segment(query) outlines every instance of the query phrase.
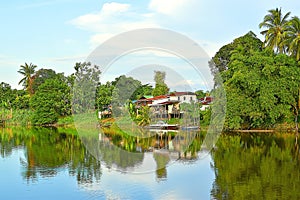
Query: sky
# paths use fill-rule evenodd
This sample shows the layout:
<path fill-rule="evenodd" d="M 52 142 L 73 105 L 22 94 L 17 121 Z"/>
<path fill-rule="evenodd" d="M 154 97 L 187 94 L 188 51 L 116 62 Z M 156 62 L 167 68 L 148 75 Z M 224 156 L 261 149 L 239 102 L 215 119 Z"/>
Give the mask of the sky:
<path fill-rule="evenodd" d="M 1 26 L 0 37 L 0 82 L 7 82 L 14 88 L 23 88 L 18 83 L 22 76 L 16 72 L 25 63 L 32 63 L 41 68 L 51 68 L 58 72 L 63 72 L 68 75 L 74 72 L 74 66 L 76 62 L 84 62 L 95 49 L 109 39 L 119 34 L 141 28 L 158 28 L 170 30 L 183 35 L 194 41 L 211 57 L 224 45 L 252 30 L 258 37 L 262 39 L 258 25 L 270 9 L 281 7 L 284 13 L 291 11 L 292 16 L 300 16 L 300 0 L 266 0 L 262 1 L 256 0 L 229 0 L 225 1 L 207 0 L 117 0 L 113 1 L 93 0 L 13 0 L 11 1 L 2 1 L 0 9 L 0 22 Z M 127 68 L 133 64 L 129 61 L 139 57 L 150 57 L 157 62 L 145 62 L 142 58 L 140 63 L 133 63 L 137 66 L 143 66 L 153 64 L 170 67 L 174 66 L 181 67 L 188 64 L 177 57 L 177 61 L 172 56 L 163 54 L 156 50 L 151 52 L 142 52 L 129 56 L 122 62 L 115 62 L 116 68 L 128 69 L 126 74 L 130 74 L 132 69 Z M 187 78 L 194 73 L 183 77 L 191 88 L 201 87 L 196 78 Z M 108 80 L 114 77 L 107 72 L 102 80 Z M 185 70 L 177 71 L 181 75 Z"/>

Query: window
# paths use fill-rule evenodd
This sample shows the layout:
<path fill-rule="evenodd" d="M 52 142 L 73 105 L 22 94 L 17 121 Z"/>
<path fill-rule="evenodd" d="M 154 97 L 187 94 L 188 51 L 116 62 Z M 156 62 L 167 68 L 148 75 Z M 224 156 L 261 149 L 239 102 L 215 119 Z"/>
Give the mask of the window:
<path fill-rule="evenodd" d="M 186 99 L 185 95 L 183 98 L 184 102 Z"/>
<path fill-rule="evenodd" d="M 193 101 L 193 97 L 190 97 L 190 101 Z"/>
<path fill-rule="evenodd" d="M 178 97 L 178 101 L 180 101 L 180 97 Z"/>

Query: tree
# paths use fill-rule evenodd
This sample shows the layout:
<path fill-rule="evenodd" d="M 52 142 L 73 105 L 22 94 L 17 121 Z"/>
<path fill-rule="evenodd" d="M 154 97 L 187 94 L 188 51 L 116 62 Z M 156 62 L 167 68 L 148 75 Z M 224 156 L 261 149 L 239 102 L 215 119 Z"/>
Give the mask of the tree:
<path fill-rule="evenodd" d="M 259 28 L 267 28 L 260 33 L 265 36 L 265 40 L 264 45 L 271 48 L 275 50 L 276 53 L 282 53 L 286 51 L 285 43 L 284 41 L 286 40 L 287 36 L 287 32 L 289 24 L 288 18 L 290 14 L 290 12 L 286 13 L 287 14 L 282 14 L 281 9 L 275 8 L 277 9 L 268 10 L 269 14 L 265 16 L 263 22 L 259 23 Z"/>
<path fill-rule="evenodd" d="M 26 91 L 22 90 L 17 90 L 15 94 L 15 98 L 13 102 L 12 102 L 14 110 L 15 109 L 28 109 L 30 108 L 29 104 L 30 100 L 30 96 Z"/>
<path fill-rule="evenodd" d="M 195 93 L 197 97 L 197 99 L 203 98 L 210 92 L 207 92 L 209 91 L 205 92 L 202 90 L 198 90 L 196 91 L 195 92 Z"/>
<path fill-rule="evenodd" d="M 44 125 L 53 124 L 57 122 L 59 117 L 68 115 L 71 113 L 70 102 L 70 89 L 65 82 L 63 82 L 58 79 L 48 79 L 41 85 L 40 85 L 35 94 L 30 101 L 30 105 L 33 111 L 32 123 L 36 125 Z"/>
<path fill-rule="evenodd" d="M 84 113 L 92 111 L 94 111 L 95 107 L 96 95 L 96 89 L 99 82 L 101 71 L 100 71 L 98 66 L 97 65 L 91 66 L 93 65 L 89 62 L 86 62 L 82 63 L 76 63 L 74 68 L 76 71 L 74 75 L 75 76 L 73 84 L 72 82 L 70 83 L 74 85 L 73 86 L 72 101 L 72 109 L 73 113 Z"/>
<path fill-rule="evenodd" d="M 65 79 L 64 75 L 60 73 L 58 75 L 54 70 L 50 69 L 39 69 L 35 74 L 35 78 L 32 87 L 33 91 L 35 92 L 38 88 L 41 85 L 48 79 L 58 78 L 61 79 Z"/>
<path fill-rule="evenodd" d="M 145 96 L 152 95 L 153 89 L 153 87 L 152 86 L 148 84 L 143 84 L 145 85 L 142 85 L 136 89 L 133 93 L 131 97 L 131 100 L 136 100 L 142 97 L 143 96 Z"/>
<path fill-rule="evenodd" d="M 290 20 L 289 25 L 287 32 L 287 38 L 286 43 L 288 46 L 288 54 L 294 57 L 299 61 L 300 59 L 300 18 L 295 16 Z"/>
<path fill-rule="evenodd" d="M 119 76 L 121 77 L 117 77 L 113 82 L 112 80 L 112 84 L 115 88 L 117 96 L 118 96 L 117 103 L 122 104 L 123 104 L 128 100 L 136 100 L 136 93 L 135 93 L 142 85 L 140 81 L 135 79 L 131 77 L 127 77 L 124 75 Z"/>
<path fill-rule="evenodd" d="M 165 82 L 166 73 L 161 71 L 154 71 L 155 73 L 154 77 L 155 83 L 155 87 L 153 91 L 152 90 L 152 95 L 155 96 L 164 95 L 168 93 L 169 91 L 169 89 Z"/>
<path fill-rule="evenodd" d="M 35 76 L 34 77 L 35 72 L 35 68 L 37 68 L 37 66 L 32 64 L 31 62 L 29 65 L 26 62 L 25 65 L 21 65 L 20 67 L 21 69 L 17 72 L 23 75 L 23 77 L 20 81 L 19 84 L 22 84 L 27 91 L 30 96 L 32 96 L 34 92 L 32 87 L 33 85 L 34 80 Z"/>
<path fill-rule="evenodd" d="M 105 110 L 110 103 L 111 105 L 112 97 L 112 93 L 114 89 L 114 87 L 109 81 L 105 84 L 99 84 L 96 90 L 96 108 L 101 111 Z"/>
<path fill-rule="evenodd" d="M 233 50 L 237 49 L 238 47 L 242 47 L 245 54 L 249 54 L 252 51 L 260 51 L 262 50 L 263 42 L 259 39 L 256 36 L 252 31 L 251 31 L 246 34 L 245 35 L 235 39 L 230 43 L 220 48 L 220 49 L 215 55 L 209 63 L 209 66 L 211 71 L 213 75 L 215 75 L 219 72 L 222 72 L 227 70 L 229 66 L 228 65 L 230 61 L 231 55 Z"/>
<path fill-rule="evenodd" d="M 4 82 L 1 82 L 0 85 L 0 98 L 3 102 L 3 100 L 7 102 L 7 101 L 12 102 L 14 97 L 13 96 L 13 90 L 12 90 L 10 85 Z"/>
<path fill-rule="evenodd" d="M 284 54 L 274 54 L 273 51 L 266 49 L 262 51 L 253 52 L 249 55 L 245 56 L 243 50 L 238 49 L 231 55 L 231 61 L 229 64 L 229 70 L 223 72 L 227 78 L 224 84 L 226 90 L 227 106 L 225 126 L 229 129 L 251 128 L 262 127 L 268 128 L 273 126 L 277 123 L 285 121 L 291 118 L 293 114 L 293 107 L 298 101 L 298 91 L 300 80 L 300 69 L 297 65 L 295 60 Z"/>
<path fill-rule="evenodd" d="M 6 120 L 4 119 L 11 118 L 12 116 L 12 106 L 13 96 L 13 92 L 10 85 L 6 83 L 2 82 L 0 84 L 0 97 L 1 115 L 1 120 Z"/>

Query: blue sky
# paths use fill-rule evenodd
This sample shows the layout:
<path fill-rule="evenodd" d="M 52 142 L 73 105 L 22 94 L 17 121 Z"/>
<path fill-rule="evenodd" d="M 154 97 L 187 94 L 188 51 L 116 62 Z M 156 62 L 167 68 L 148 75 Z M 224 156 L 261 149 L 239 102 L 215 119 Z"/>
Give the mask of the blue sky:
<path fill-rule="evenodd" d="M 239 36 L 243 35 L 252 30 L 262 39 L 258 25 L 269 10 L 280 6 L 284 12 L 291 11 L 292 15 L 300 15 L 300 0 L 282 0 L 262 1 L 254 0 L 250 1 L 230 0 L 225 1 L 207 0 L 119 0 L 111 1 L 89 0 L 13 0 L 11 1 L 2 1 L 0 9 L 0 21 L 1 27 L 0 36 L 0 80 L 8 83 L 14 88 L 22 88 L 17 84 L 21 77 L 17 72 L 20 65 L 26 62 L 35 64 L 40 68 L 52 68 L 59 72 L 64 72 L 68 75 L 73 72 L 73 67 L 76 62 L 84 61 L 89 54 L 101 43 L 115 35 L 139 28 L 165 28 L 185 35 L 194 40 L 211 56 L 222 46 Z"/>

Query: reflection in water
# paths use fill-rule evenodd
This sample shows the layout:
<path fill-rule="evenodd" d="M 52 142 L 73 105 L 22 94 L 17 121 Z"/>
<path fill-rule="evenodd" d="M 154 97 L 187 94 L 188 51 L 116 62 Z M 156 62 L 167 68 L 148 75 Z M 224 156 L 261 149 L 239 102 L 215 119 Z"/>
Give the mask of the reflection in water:
<path fill-rule="evenodd" d="M 249 135 L 247 136 L 223 136 L 218 142 L 217 148 L 212 154 L 214 161 L 214 168 L 216 176 L 215 183 L 213 184 L 212 195 L 213 199 L 300 199 L 299 186 L 300 182 L 299 153 L 299 147 L 295 145 L 295 137 L 291 135 L 283 135 L 279 136 L 269 135 Z"/>
<path fill-rule="evenodd" d="M 20 128 L 4 128 L 0 136 L 1 154 L 3 158 L 11 155 L 13 149 L 20 148 L 24 148 L 25 152 L 25 159 L 20 159 L 23 170 L 22 176 L 28 181 L 37 181 L 41 177 L 52 177 L 56 175 L 60 168 L 68 167 L 70 176 L 77 176 L 78 184 L 88 184 L 100 180 L 101 172 L 100 162 L 98 161 L 86 151 L 80 140 L 75 134 L 75 132 L 68 133 L 62 132 L 59 133 L 55 128 L 34 128 L 30 129 Z"/>
<path fill-rule="evenodd" d="M 1 191 L 3 199 L 52 199 L 56 197 L 63 199 L 107 199 L 111 198 L 128 199 L 148 199 L 184 197 L 187 195 L 197 200 L 198 192 L 193 193 L 199 185 L 199 181 L 204 179 L 198 168 L 199 163 L 195 164 L 193 170 L 185 168 L 185 164 L 180 162 L 167 168 L 173 160 L 196 161 L 201 142 L 199 133 L 187 148 L 188 140 L 194 136 L 183 135 L 171 133 L 166 133 L 153 134 L 150 138 L 130 136 L 112 131 L 101 134 L 97 133 L 97 141 L 92 134 L 88 133 L 80 138 L 74 130 L 70 129 L 40 128 L 28 128 L 15 127 L 13 128 L 3 128 L 0 134 L 0 146 L 1 154 L 0 167 L 2 172 L 0 184 L 6 184 L 5 191 Z M 183 178 L 176 178 L 176 176 L 187 177 L 198 177 L 194 185 L 182 182 Z M 90 144 L 94 145 L 96 151 L 91 154 L 84 144 Z M 131 173 L 123 173 L 132 170 L 143 174 L 138 176 Z M 207 187 L 200 196 L 209 195 Z M 20 191 L 17 193 L 8 192 L 7 188 Z M 72 179 L 76 181 L 77 187 L 72 187 Z M 212 181 L 211 175 L 205 179 Z M 9 182 L 13 182 L 13 187 L 9 187 Z M 114 167 L 120 171 L 109 170 Z M 135 153 L 133 157 L 127 153 Z M 20 176 L 25 182 L 19 181 Z M 102 160 L 95 159 L 95 155 Z M 6 170 L 13 174 L 6 174 Z M 179 151 L 183 147 L 187 149 Z M 160 185 L 161 180 L 164 184 Z M 148 170 L 149 174 L 144 172 Z"/>
<path fill-rule="evenodd" d="M 214 149 L 211 153 L 212 157 L 207 157 L 201 160 L 200 150 L 205 134 L 197 132 L 172 132 L 142 133 L 137 136 L 129 135 L 109 129 L 95 135 L 87 133 L 79 138 L 73 129 L 36 128 L 26 129 L 20 128 L 3 128 L 0 134 L 0 146 L 1 156 L 0 165 L 2 173 L 1 178 L 2 184 L 9 184 L 10 181 L 15 185 L 20 175 L 26 185 L 25 190 L 22 182 L 12 188 L 21 192 L 30 199 L 41 199 L 33 197 L 25 191 L 34 189 L 33 185 L 41 185 L 49 177 L 61 188 L 66 182 L 70 184 L 68 177 L 72 178 L 77 186 L 85 191 L 83 196 L 76 188 L 66 188 L 66 198 L 73 194 L 74 199 L 87 197 L 85 193 L 91 193 L 93 199 L 103 198 L 140 199 L 174 198 L 183 199 L 210 199 L 300 199 L 298 188 L 300 184 L 300 165 L 299 146 L 295 144 L 295 136 L 286 134 L 280 135 L 222 135 Z M 5 193 L 4 199 L 12 199 L 12 194 L 18 199 L 24 199 L 23 196 L 0 190 L 1 194 Z M 82 143 L 91 145 L 94 149 L 86 148 Z M 57 182 L 57 177 L 63 178 L 61 183 Z M 129 172 L 144 173 L 139 176 Z M 141 134 L 149 134 L 151 137 L 145 137 Z M 53 185 L 44 185 L 46 189 Z M 82 196 L 76 198 L 79 192 Z M 61 175 L 66 172 L 67 177 Z M 4 187 L 6 191 L 11 187 Z M 111 170 L 113 167 L 119 171 Z M 13 174 L 17 174 L 15 180 Z M 43 193 L 37 193 L 42 197 Z"/>
<path fill-rule="evenodd" d="M 178 132 L 158 131 L 154 133 L 145 132 L 139 133 L 148 135 L 151 137 L 144 137 L 140 135 L 137 137 L 118 132 L 110 129 L 106 130 L 96 136 L 92 134 L 87 134 L 79 138 L 74 130 L 68 129 L 58 131 L 56 128 L 34 128 L 28 129 L 19 127 L 17 128 L 7 128 L 3 129 L 0 139 L 1 156 L 4 158 L 12 154 L 13 149 L 20 148 L 24 148 L 25 152 L 25 157 L 19 160 L 23 169 L 22 176 L 28 181 L 37 181 L 40 177 L 55 177 L 60 169 L 67 167 L 70 175 L 76 177 L 79 184 L 91 184 L 95 181 L 99 183 L 101 175 L 101 167 L 100 160 L 108 168 L 113 168 L 123 172 L 132 172 L 143 173 L 156 171 L 158 181 L 167 179 L 167 166 L 178 160 L 196 160 L 198 151 L 200 150 L 201 142 L 199 132 Z M 152 153 L 152 160 L 156 163 L 153 169 L 150 164 L 150 155 L 146 158 L 144 154 L 149 152 Z M 87 149 L 83 144 L 87 145 Z"/>
<path fill-rule="evenodd" d="M 167 178 L 167 172 L 166 167 L 178 160 L 195 160 L 197 157 L 197 153 L 200 149 L 199 132 L 193 131 L 174 131 L 158 130 L 152 131 L 146 130 L 142 133 L 140 132 L 138 136 L 132 136 L 133 134 L 128 135 L 124 133 L 120 134 L 115 131 L 111 133 L 111 129 L 107 129 L 99 133 L 97 140 L 99 144 L 95 144 L 95 138 L 89 137 L 90 142 L 84 141 L 89 146 L 88 149 L 93 149 L 93 155 L 95 155 L 110 168 L 114 168 L 123 172 L 138 173 L 145 173 L 153 171 L 156 171 L 158 181 L 159 180 L 163 180 Z M 146 163 L 151 161 L 144 158 L 144 152 L 153 152 L 152 159 L 156 164 L 155 168 L 151 168 L 149 165 L 145 168 Z M 86 136 L 81 139 L 86 140 Z M 199 142 L 192 142 L 197 141 Z"/>

